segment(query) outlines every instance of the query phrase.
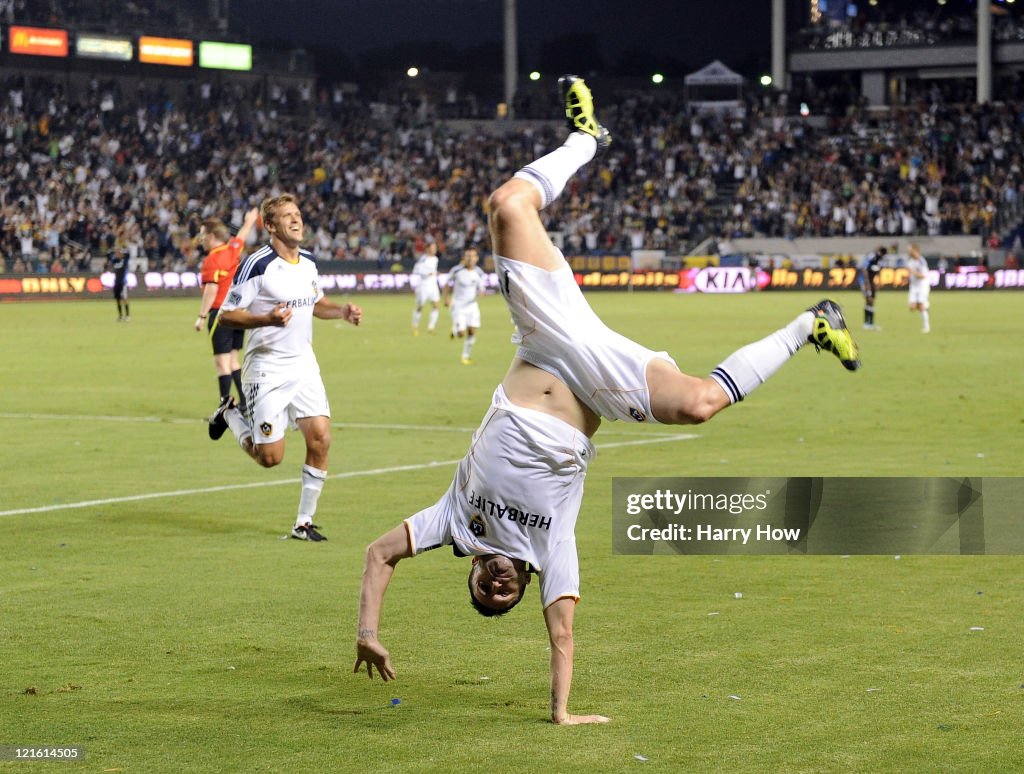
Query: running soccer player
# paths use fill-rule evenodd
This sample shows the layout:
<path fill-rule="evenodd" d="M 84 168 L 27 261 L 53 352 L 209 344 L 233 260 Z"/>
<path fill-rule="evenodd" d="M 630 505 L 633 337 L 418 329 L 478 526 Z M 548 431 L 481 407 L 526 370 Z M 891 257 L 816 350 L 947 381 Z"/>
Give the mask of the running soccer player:
<path fill-rule="evenodd" d="M 472 365 L 471 355 L 475 340 L 475 333 L 479 329 L 481 319 L 478 298 L 483 292 L 486 281 L 486 274 L 478 267 L 479 255 L 477 249 L 470 247 L 465 250 L 462 260 L 450 273 L 445 288 L 445 305 L 451 307 L 452 327 L 451 337 L 465 338 L 460 359 L 463 365 Z"/>
<path fill-rule="evenodd" d="M 412 332 L 414 336 L 418 336 L 422 310 L 429 302 L 432 306 L 428 320 L 428 333 L 434 334 L 439 313 L 440 292 L 438 282 L 438 267 L 437 246 L 435 242 L 430 242 L 417 260 L 411 274 L 419 279 L 415 287 L 415 308 L 412 315 Z"/>
<path fill-rule="evenodd" d="M 512 340 L 519 348 L 444 496 L 433 505 L 413 515 L 374 541 L 367 549 L 360 598 L 354 672 L 364 664 L 371 679 L 374 671 L 386 681 L 397 677 L 391 658 L 378 636 L 384 594 L 399 561 L 448 544 L 457 556 L 473 556 L 468 581 L 472 605 L 485 616 L 503 615 L 520 601 L 527 585 L 536 576 L 550 644 L 550 719 L 557 724 L 604 723 L 609 719 L 598 714 L 574 715 L 568 709 L 574 657 L 573 623 L 575 606 L 580 597 L 578 561 L 574 535 L 588 465 L 596 452 L 591 440 L 603 418 L 633 422 L 702 423 L 754 390 L 808 342 L 835 354 L 849 371 L 860 367 L 858 353 L 838 306 L 827 299 L 800 314 L 786 326 L 730 355 L 705 379 L 683 374 L 666 352 L 653 352 L 607 328 L 588 305 L 566 260 L 547 235 L 538 212 L 559 196 L 571 176 L 611 143 L 609 132 L 596 121 L 589 87 L 574 75 L 559 79 L 570 129 L 569 137 L 561 147 L 526 166 L 491 194 L 489 226 L 500 288 L 517 328 Z"/>
<path fill-rule="evenodd" d="M 239 397 L 239 408 L 245 413 L 245 402 L 241 379 L 241 350 L 244 344 L 244 330 L 217 325 L 217 315 L 232 283 L 245 242 L 259 215 L 259 208 L 251 208 L 244 217 L 242 225 L 236 236 L 231 238 L 227 227 L 219 218 L 208 218 L 203 221 L 198 237 L 198 242 L 207 253 L 201 268 L 202 295 L 200 311 L 193 327 L 197 332 L 206 326 L 210 337 L 221 405 L 227 402 L 231 393 L 231 383 L 235 384 Z"/>
<path fill-rule="evenodd" d="M 929 303 L 930 287 L 928 264 L 921 254 L 919 247 L 915 242 L 909 246 L 909 259 L 907 266 L 909 273 L 909 291 L 908 302 L 910 311 L 920 311 L 922 318 L 922 333 L 930 333 Z"/>
<path fill-rule="evenodd" d="M 284 461 L 285 431 L 288 426 L 301 431 L 307 446 L 298 511 L 291 536 L 297 539 L 318 542 L 326 540 L 313 520 L 326 476 L 330 443 L 330 408 L 312 345 L 312 318 L 344 320 L 358 326 L 363 312 L 358 306 L 347 303 L 341 306 L 327 299 L 320 288 L 318 272 L 311 252 L 300 248 L 304 232 L 303 219 L 295 197 L 289 193 L 265 200 L 259 210 L 271 242 L 248 256 L 240 265 L 219 316 L 221 325 L 252 331 L 243 362 L 242 378 L 247 410 L 244 415 L 230 398 L 211 417 L 210 437 L 217 441 L 229 427 L 243 450 L 261 466 L 273 467 Z"/>

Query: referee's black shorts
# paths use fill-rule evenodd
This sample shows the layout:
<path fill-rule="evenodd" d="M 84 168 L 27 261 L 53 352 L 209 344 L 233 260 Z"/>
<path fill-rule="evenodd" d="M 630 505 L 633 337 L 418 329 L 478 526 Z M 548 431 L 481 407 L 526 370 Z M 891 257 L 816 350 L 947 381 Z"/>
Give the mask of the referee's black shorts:
<path fill-rule="evenodd" d="M 219 310 L 211 309 L 207 319 L 207 327 L 211 332 L 210 336 L 214 355 L 227 354 L 234 350 L 242 350 L 244 343 L 244 330 L 221 325 L 214 327 Z"/>

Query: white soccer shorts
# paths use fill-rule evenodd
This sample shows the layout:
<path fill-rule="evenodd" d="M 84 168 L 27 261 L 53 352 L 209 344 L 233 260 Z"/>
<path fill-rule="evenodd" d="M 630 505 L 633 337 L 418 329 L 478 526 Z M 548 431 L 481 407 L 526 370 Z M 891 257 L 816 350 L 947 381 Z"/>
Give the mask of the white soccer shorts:
<path fill-rule="evenodd" d="M 602 417 L 635 422 L 657 422 L 652 413 L 646 375 L 647 366 L 653 358 L 661 358 L 675 365 L 675 361 L 665 352 L 655 352 L 613 331 L 605 325 L 589 306 L 568 265 L 554 272 L 496 255 L 495 260 L 501 293 L 505 296 L 517 330 L 511 341 L 519 346 L 518 357 L 551 373 L 566 383 L 577 397 Z"/>
<path fill-rule="evenodd" d="M 297 429 L 296 419 L 317 416 L 330 416 L 330 408 L 323 382 L 318 372 L 301 378 L 279 381 L 243 381 L 254 444 L 269 444 L 281 440 L 288 428 Z"/>
<path fill-rule="evenodd" d="M 436 281 L 432 280 L 423 280 L 416 288 L 415 295 L 417 307 L 422 307 L 428 304 L 439 303 L 440 299 L 440 294 L 439 287 Z"/>
<path fill-rule="evenodd" d="M 926 286 L 917 288 L 911 287 L 909 291 L 908 304 L 912 305 L 919 304 L 923 305 L 926 310 L 929 306 L 930 287 Z"/>
<path fill-rule="evenodd" d="M 456 333 L 460 333 L 470 328 L 479 329 L 481 324 L 481 318 L 479 305 L 476 301 L 472 303 L 452 307 L 451 312 L 453 328 Z"/>

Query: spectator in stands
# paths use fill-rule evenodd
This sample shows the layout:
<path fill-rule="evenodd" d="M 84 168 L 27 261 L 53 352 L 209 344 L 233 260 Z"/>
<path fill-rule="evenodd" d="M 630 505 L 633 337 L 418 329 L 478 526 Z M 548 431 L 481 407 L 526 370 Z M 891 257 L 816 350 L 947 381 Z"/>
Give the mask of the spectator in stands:
<path fill-rule="evenodd" d="M 487 182 L 528 160 L 550 139 L 550 129 L 532 128 L 505 139 L 416 122 L 412 102 L 378 105 L 379 118 L 353 95 L 336 121 L 289 117 L 279 103 L 271 110 L 232 88 L 212 89 L 208 112 L 183 111 L 158 83 L 115 96 L 111 110 L 101 110 L 101 96 L 114 85 L 99 81 L 70 99 L 60 81 L 21 75 L 8 77 L 0 89 L 6 100 L 0 115 L 0 173 L 7 184 L 0 217 L 0 251 L 17 255 L 24 229 L 28 257 L 42 244 L 52 247 L 70 239 L 103 256 L 129 217 L 135 223 L 121 240 L 153 269 L 196 268 L 188 246 L 195 234 L 188 217 L 236 210 L 236 190 L 265 196 L 283 184 L 301 186 L 310 227 L 342 259 L 392 255 L 391 243 L 406 244 L 428 230 L 459 246 L 483 241 Z M 541 214 L 546 229 L 564 234 L 582 253 L 654 248 L 678 255 L 706 237 L 980 234 L 1019 221 L 1024 171 L 1024 118 L 1014 104 L 984 106 L 938 103 L 874 116 L 856 105 L 822 129 L 785 116 L 679 118 L 686 108 L 676 97 L 630 96 L 609 112 L 630 142 L 615 149 L 574 182 L 568 196 Z M 55 170 L 54 154 L 67 175 Z"/>

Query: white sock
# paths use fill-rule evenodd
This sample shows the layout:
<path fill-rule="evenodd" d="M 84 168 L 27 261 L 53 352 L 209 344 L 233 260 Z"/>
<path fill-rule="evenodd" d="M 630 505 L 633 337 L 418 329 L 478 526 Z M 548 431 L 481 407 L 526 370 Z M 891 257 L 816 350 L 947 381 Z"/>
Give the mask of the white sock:
<path fill-rule="evenodd" d="M 462 358 L 466 359 L 470 358 L 471 351 L 473 346 L 475 342 L 475 335 L 467 335 L 463 345 Z"/>
<path fill-rule="evenodd" d="M 433 330 L 435 329 L 439 314 L 439 309 L 435 308 L 432 308 L 429 316 L 428 323 L 428 330 Z M 418 320 L 417 323 L 418 326 Z"/>
<path fill-rule="evenodd" d="M 929 312 L 926 310 L 922 310 L 922 324 L 923 330 L 930 330 L 929 317 Z"/>
<path fill-rule="evenodd" d="M 547 206 L 559 196 L 568 181 L 577 171 L 594 157 L 597 147 L 596 139 L 592 136 L 581 132 L 572 132 L 562 146 L 528 165 L 515 173 L 514 177 L 526 180 L 531 183 L 540 191 L 542 199 L 542 208 Z"/>
<path fill-rule="evenodd" d="M 303 465 L 302 472 L 302 486 L 296 522 L 295 526 L 302 526 L 312 523 L 316 510 L 318 499 L 322 491 L 327 474 L 327 471 L 315 468 L 309 465 Z"/>
<path fill-rule="evenodd" d="M 412 327 L 417 328 L 419 327 L 421 316 L 421 312 L 418 308 L 412 312 Z"/>
<path fill-rule="evenodd" d="M 727 358 L 709 375 L 723 387 L 732 404 L 740 401 L 773 374 L 801 347 L 806 343 L 812 331 L 814 316 L 812 312 L 804 312 L 786 326 L 760 340 L 742 347 Z"/>
<path fill-rule="evenodd" d="M 238 408 L 232 408 L 224 412 L 223 416 L 241 448 L 245 448 L 246 442 L 252 438 L 252 433 L 250 425 Z"/>

